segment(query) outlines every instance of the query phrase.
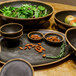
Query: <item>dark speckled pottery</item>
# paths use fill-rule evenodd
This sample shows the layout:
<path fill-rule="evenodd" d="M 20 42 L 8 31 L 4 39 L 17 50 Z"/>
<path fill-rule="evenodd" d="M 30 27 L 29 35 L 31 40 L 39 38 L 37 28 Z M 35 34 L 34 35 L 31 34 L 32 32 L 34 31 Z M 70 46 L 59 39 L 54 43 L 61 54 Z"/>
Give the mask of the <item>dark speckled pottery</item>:
<path fill-rule="evenodd" d="M 22 59 L 17 58 L 19 59 L 13 59 L 9 61 L 2 67 L 1 71 L 0 75 L 1 74 L 0 76 L 7 76 L 5 75 L 10 76 L 34 76 L 34 71 L 32 65 L 28 62 Z"/>
<path fill-rule="evenodd" d="M 15 23 L 8 23 L 10 24 L 6 24 L 0 27 L 1 31 L 0 31 L 2 36 L 7 37 L 14 37 L 18 36 L 22 34 L 23 26 L 21 24 Z"/>
<path fill-rule="evenodd" d="M 65 10 L 67 11 L 62 11 L 58 12 L 55 14 L 55 18 L 54 18 L 57 25 L 59 29 L 63 30 L 64 32 L 69 28 L 74 27 L 76 26 L 72 26 L 70 25 L 65 23 L 65 17 L 69 15 L 71 15 L 75 17 L 76 17 L 76 11 L 70 10 Z"/>
<path fill-rule="evenodd" d="M 22 19 L 10 17 L 4 16 L 0 13 L 0 17 L 4 24 L 9 23 L 15 23 L 13 22 L 18 23 L 22 24 L 26 29 L 26 27 L 31 28 L 33 26 L 35 26 L 40 25 L 44 23 L 48 20 L 50 20 L 48 19 L 52 16 L 53 12 L 53 7 L 44 3 L 45 2 L 35 1 L 8 1 L 10 2 L 5 2 L 1 4 L 0 5 L 0 9 L 2 9 L 5 5 L 6 7 L 11 6 L 18 7 L 22 5 L 23 4 L 27 4 L 38 5 L 36 6 L 40 5 L 43 6 L 47 9 L 49 14 L 47 16 L 36 18 L 31 18 L 27 19 L 26 17 L 26 19 Z"/>
<path fill-rule="evenodd" d="M 73 49 L 76 53 L 76 28 L 71 28 L 67 30 L 65 34 L 65 36 L 66 40 L 71 47 L 72 49 L 73 47 Z"/>

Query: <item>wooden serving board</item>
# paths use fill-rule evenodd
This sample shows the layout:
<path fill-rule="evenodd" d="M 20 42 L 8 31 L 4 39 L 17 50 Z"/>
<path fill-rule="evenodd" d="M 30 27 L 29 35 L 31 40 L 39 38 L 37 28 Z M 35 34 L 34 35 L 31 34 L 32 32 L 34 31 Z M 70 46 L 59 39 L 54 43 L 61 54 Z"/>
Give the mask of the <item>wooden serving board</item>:
<path fill-rule="evenodd" d="M 21 47 L 19 46 L 24 47 L 25 47 L 25 44 L 29 43 L 36 44 L 38 43 L 29 41 L 28 36 L 27 38 L 28 31 L 27 33 L 25 32 L 20 40 L 16 42 L 8 43 L 6 43 L 8 42 L 3 39 L 1 42 L 1 48 L 0 57 L 0 61 L 5 63 L 6 62 L 11 59 L 16 58 L 21 58 L 28 61 L 29 62 L 34 66 L 32 67 L 35 67 L 47 65 L 56 63 L 66 58 L 70 55 L 70 48 L 68 44 L 67 47 L 65 49 L 65 53 L 63 57 L 59 59 L 51 59 L 43 58 L 42 55 L 46 53 L 46 54 L 51 56 L 55 56 L 59 55 L 60 49 L 60 47 L 61 45 L 56 46 L 48 44 L 43 40 L 39 43 L 43 44 L 41 45 L 47 50 L 45 51 L 44 52 L 39 54 L 38 52 L 33 49 L 35 48 L 31 48 L 31 50 L 27 49 L 25 50 L 21 50 L 17 47 Z M 37 30 L 40 32 L 44 34 L 47 33 L 52 32 L 50 33 L 54 32 L 59 34 L 63 36 L 64 38 L 64 42 L 66 42 L 65 39 L 65 37 L 63 33 L 51 30 Z"/>

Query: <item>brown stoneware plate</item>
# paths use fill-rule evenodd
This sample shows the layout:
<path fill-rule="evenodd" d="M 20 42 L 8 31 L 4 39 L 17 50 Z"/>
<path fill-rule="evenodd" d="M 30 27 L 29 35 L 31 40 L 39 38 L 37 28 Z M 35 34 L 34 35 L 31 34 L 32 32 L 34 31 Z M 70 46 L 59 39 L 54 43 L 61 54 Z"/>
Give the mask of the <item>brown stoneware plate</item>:
<path fill-rule="evenodd" d="M 59 28 L 64 31 L 66 31 L 68 28 L 73 27 L 75 27 L 65 23 L 65 17 L 69 15 L 71 15 L 75 17 L 76 17 L 76 11 L 70 10 L 65 10 L 67 11 L 62 11 L 58 12 L 55 14 L 55 18 L 54 18 L 56 23 L 58 27 Z"/>
<path fill-rule="evenodd" d="M 0 17 L 3 22 L 3 24 L 8 23 L 9 23 L 13 22 L 23 24 L 21 25 L 25 26 L 26 29 L 26 26 L 29 28 L 33 26 L 36 26 L 44 23 L 48 20 L 50 20 L 48 19 L 52 16 L 53 12 L 53 7 L 52 6 L 47 4 L 43 2 L 37 1 L 7 1 L 9 2 L 5 2 L 1 4 L 0 3 L 0 8 L 1 10 L 4 6 L 9 7 L 7 6 L 19 7 L 23 4 L 27 4 L 36 5 L 38 6 L 39 5 L 43 6 L 47 9 L 48 13 L 48 15 L 43 17 L 35 18 L 27 18 L 29 19 L 25 18 L 27 19 L 22 19 L 10 17 L 4 16 L 0 13 Z"/>
<path fill-rule="evenodd" d="M 3 66 L 1 70 L 0 76 L 7 76 L 5 75 L 10 76 L 34 76 L 34 71 L 32 65 L 28 62 L 22 59 L 13 59 L 9 61 L 4 65 Z"/>
<path fill-rule="evenodd" d="M 35 42 L 30 41 L 27 36 L 29 32 L 24 32 L 23 36 L 18 40 L 20 41 L 10 43 L 12 42 L 9 42 L 9 44 L 6 40 L 2 39 L 4 40 L 1 40 L 1 48 L 0 57 L 0 61 L 5 63 L 9 60 L 15 58 L 21 58 L 28 61 L 29 62 L 34 66 L 32 67 L 37 67 L 47 65 L 56 63 L 63 60 L 68 57 L 71 53 L 71 50 L 69 49 L 69 45 L 66 45 L 64 55 L 63 57 L 56 59 L 51 59 L 43 58 L 42 55 L 45 54 L 52 56 L 58 56 L 61 50 L 61 45 L 54 45 L 56 46 L 48 44 L 44 41 L 44 39 L 40 42 L 37 42 L 39 43 L 41 43 L 41 46 L 47 50 L 45 51 L 41 52 L 43 53 L 38 53 L 37 50 L 36 52 L 34 48 L 29 49 L 31 50 L 28 49 L 24 50 L 25 46 L 26 44 L 30 44 L 39 45 L 37 44 L 38 43 L 34 41 Z M 64 37 L 64 41 L 62 42 L 66 43 L 65 39 L 65 35 L 62 33 L 57 31 L 49 30 L 37 30 L 37 32 L 43 33 L 44 36 L 46 33 L 56 33 L 63 36 Z M 20 50 L 19 47 L 22 47 L 23 49 L 23 50 Z"/>
<path fill-rule="evenodd" d="M 66 31 L 65 36 L 66 40 L 71 47 L 72 47 L 75 52 L 76 52 L 76 28 L 71 28 Z"/>

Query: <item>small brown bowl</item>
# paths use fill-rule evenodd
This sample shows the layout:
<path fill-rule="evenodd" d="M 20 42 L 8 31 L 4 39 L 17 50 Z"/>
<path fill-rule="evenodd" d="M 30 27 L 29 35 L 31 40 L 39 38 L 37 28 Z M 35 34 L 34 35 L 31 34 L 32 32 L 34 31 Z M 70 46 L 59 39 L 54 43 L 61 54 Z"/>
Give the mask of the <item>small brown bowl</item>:
<path fill-rule="evenodd" d="M 54 18 L 57 25 L 59 29 L 60 30 L 64 32 L 69 28 L 74 27 L 76 26 L 72 26 L 66 23 L 65 24 L 65 20 L 66 16 L 71 15 L 75 17 L 76 17 L 76 11 L 74 10 L 66 10 L 64 11 L 60 11 L 55 14 L 55 18 Z"/>
<path fill-rule="evenodd" d="M 1 32 L 0 30 L 2 36 L 5 38 L 6 37 L 11 37 L 9 38 L 16 37 L 22 34 L 23 26 L 21 24 L 15 23 L 9 23 L 7 24 L 6 24 L 0 27 Z"/>
<path fill-rule="evenodd" d="M 4 37 L 4 39 L 9 40 L 16 40 L 20 39 L 23 34 L 23 31 L 19 36 L 13 37 Z"/>
<path fill-rule="evenodd" d="M 47 42 L 51 44 L 59 44 L 63 42 L 64 41 L 64 37 L 59 34 L 55 33 L 46 33 L 44 36 L 44 38 L 46 41 Z M 48 37 L 52 37 L 50 36 L 54 37 L 55 36 L 61 41 L 51 41 L 47 40 L 47 36 Z"/>
<path fill-rule="evenodd" d="M 43 34 L 39 32 L 35 31 L 28 33 L 28 38 L 33 41 L 41 41 L 43 38 Z M 39 39 L 35 39 L 31 38 L 31 35 L 37 35 L 42 38 Z"/>
<path fill-rule="evenodd" d="M 65 32 L 65 36 L 66 40 L 73 50 L 76 52 L 76 28 L 70 28 Z"/>

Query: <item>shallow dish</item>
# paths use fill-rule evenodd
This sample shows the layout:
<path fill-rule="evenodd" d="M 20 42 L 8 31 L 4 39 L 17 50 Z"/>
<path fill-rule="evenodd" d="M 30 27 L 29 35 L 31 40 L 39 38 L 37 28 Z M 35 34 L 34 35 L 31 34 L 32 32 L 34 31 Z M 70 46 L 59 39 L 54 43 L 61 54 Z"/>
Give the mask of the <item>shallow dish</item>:
<path fill-rule="evenodd" d="M 7 23 L 9 24 L 2 25 L 0 28 L 1 32 L 0 30 L 1 35 L 5 38 L 6 37 L 11 37 L 9 38 L 20 36 L 22 34 L 23 26 L 21 24 L 15 23 Z"/>
<path fill-rule="evenodd" d="M 71 15 L 76 17 L 76 11 L 70 10 L 65 10 L 67 11 L 62 11 L 58 12 L 55 14 L 55 18 L 54 18 L 57 25 L 59 29 L 63 30 L 65 32 L 68 28 L 73 27 L 75 27 L 65 23 L 65 20 L 66 16 Z"/>
<path fill-rule="evenodd" d="M 46 65 L 53 64 L 59 62 L 63 60 L 69 56 L 70 56 L 71 52 L 70 51 L 69 45 L 66 45 L 64 55 L 63 57 L 56 59 L 51 59 L 43 58 L 42 56 L 43 54 L 47 54 L 49 56 L 58 56 L 61 50 L 60 46 L 61 48 L 61 45 L 58 45 L 56 46 L 48 44 L 43 40 L 41 42 L 37 42 L 42 44 L 40 45 L 47 50 L 42 52 L 43 53 L 37 53 L 39 52 L 35 51 L 35 49 L 31 47 L 30 51 L 27 47 L 26 51 L 24 48 L 26 44 L 30 44 L 39 45 L 35 42 L 30 41 L 27 37 L 28 32 L 25 32 L 21 38 L 20 38 L 18 42 L 13 43 L 13 45 L 10 43 L 6 44 L 8 43 L 4 40 L 5 39 L 1 40 L 1 49 L 0 56 L 0 60 L 3 64 L 3 61 L 5 63 L 9 60 L 13 58 L 21 58 L 28 61 L 29 62 L 34 66 L 32 67 L 37 67 Z M 64 43 L 66 43 L 65 36 L 63 33 L 56 31 L 52 30 L 48 30 L 44 29 L 46 30 L 37 30 L 37 32 L 43 33 L 44 36 L 46 33 L 57 33 L 63 36 L 64 38 Z M 23 50 L 19 49 L 20 46 L 21 48 L 22 46 Z"/>
<path fill-rule="evenodd" d="M 13 59 L 9 61 L 4 65 L 3 66 L 1 70 L 0 76 L 7 76 L 5 75 L 10 76 L 34 76 L 34 71 L 32 65 L 28 62 L 22 59 Z"/>
<path fill-rule="evenodd" d="M 55 33 L 46 33 L 44 36 L 44 38 L 48 43 L 53 44 L 58 44 L 63 42 L 64 41 L 64 37 L 62 35 Z M 48 41 L 50 40 L 46 39 L 50 37 L 55 37 L 60 41 Z"/>
<path fill-rule="evenodd" d="M 76 53 L 76 28 L 71 28 L 67 30 L 65 34 L 65 36 L 66 40 L 71 47 L 72 49 L 73 47 L 73 49 Z"/>
<path fill-rule="evenodd" d="M 28 33 L 28 38 L 33 41 L 41 41 L 43 38 L 43 34 L 39 32 L 35 31 Z M 36 35 L 40 37 L 40 39 L 35 39 L 31 38 L 32 35 Z"/>
<path fill-rule="evenodd" d="M 36 26 L 44 23 L 48 20 L 50 20 L 48 19 L 52 16 L 53 12 L 53 7 L 52 6 L 47 4 L 43 2 L 37 1 L 9 1 L 11 2 L 7 1 L 9 2 L 5 2 L 1 4 L 0 5 L 0 9 L 2 9 L 5 5 L 6 7 L 10 6 L 19 7 L 23 4 L 28 4 L 35 5 L 39 6 L 38 5 L 44 6 L 47 10 L 49 14 L 47 16 L 36 18 L 31 18 L 27 19 L 26 17 L 26 19 L 22 19 L 10 17 L 4 16 L 0 13 L 1 20 L 3 21 L 3 24 L 13 22 L 19 23 L 23 25 L 23 27 L 24 25 L 26 29 L 26 26 L 29 28 L 33 26 Z"/>

